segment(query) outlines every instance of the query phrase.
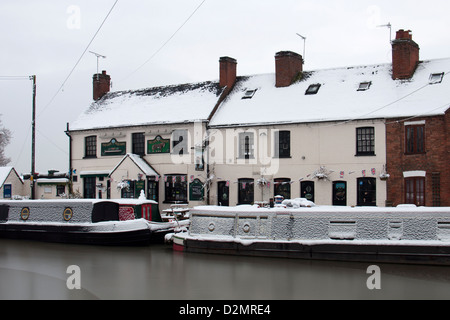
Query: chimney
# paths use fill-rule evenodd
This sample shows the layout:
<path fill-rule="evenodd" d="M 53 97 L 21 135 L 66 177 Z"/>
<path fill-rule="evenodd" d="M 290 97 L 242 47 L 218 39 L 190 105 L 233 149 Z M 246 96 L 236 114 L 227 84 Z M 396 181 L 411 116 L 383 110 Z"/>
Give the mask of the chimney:
<path fill-rule="evenodd" d="M 236 81 L 237 73 L 237 60 L 233 58 L 227 57 L 221 57 L 219 63 L 220 61 L 220 87 L 222 88 L 226 87 L 230 90 L 234 85 Z"/>
<path fill-rule="evenodd" d="M 402 29 L 397 31 L 396 38 L 392 43 L 393 59 L 393 80 L 404 80 L 412 78 L 419 62 L 419 51 L 420 49 L 418 44 L 412 40 L 412 35 L 410 30 L 406 31 Z"/>
<path fill-rule="evenodd" d="M 276 87 L 289 87 L 295 80 L 299 74 L 303 72 L 303 57 L 295 52 L 287 51 L 282 51 L 277 53 L 275 57 L 276 65 Z"/>
<path fill-rule="evenodd" d="M 102 71 L 102 73 L 100 74 L 95 74 L 93 77 L 93 99 L 96 101 L 100 100 L 103 96 L 109 92 L 110 92 L 111 80 L 111 76 L 107 75 L 106 71 Z"/>

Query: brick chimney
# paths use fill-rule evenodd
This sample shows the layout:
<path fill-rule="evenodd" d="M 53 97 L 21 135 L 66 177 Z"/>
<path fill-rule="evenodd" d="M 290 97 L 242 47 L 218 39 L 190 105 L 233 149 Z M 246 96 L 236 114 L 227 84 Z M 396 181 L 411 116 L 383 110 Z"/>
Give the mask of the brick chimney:
<path fill-rule="evenodd" d="M 234 85 L 236 81 L 237 73 L 237 60 L 233 58 L 227 57 L 221 57 L 219 63 L 220 61 L 220 87 L 224 88 L 225 86 L 226 88 L 231 89 Z"/>
<path fill-rule="evenodd" d="M 107 75 L 106 71 L 102 71 L 102 73 L 100 74 L 94 74 L 93 79 L 93 99 L 96 101 L 100 100 L 103 96 L 109 92 L 110 92 L 111 82 L 111 76 Z"/>
<path fill-rule="evenodd" d="M 275 57 L 276 67 L 276 87 L 289 87 L 303 70 L 303 57 L 295 52 L 287 51 L 282 51 L 277 53 Z"/>
<path fill-rule="evenodd" d="M 404 80 L 412 78 L 419 62 L 419 53 L 420 49 L 418 44 L 412 40 L 412 35 L 410 30 L 406 31 L 402 29 L 397 31 L 396 38 L 392 43 L 393 59 L 393 80 Z"/>

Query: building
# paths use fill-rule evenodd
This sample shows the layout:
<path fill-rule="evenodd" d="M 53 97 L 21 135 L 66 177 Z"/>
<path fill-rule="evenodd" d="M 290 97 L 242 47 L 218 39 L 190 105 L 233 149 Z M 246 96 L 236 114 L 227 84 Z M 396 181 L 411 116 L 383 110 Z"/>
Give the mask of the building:
<path fill-rule="evenodd" d="M 22 198 L 29 196 L 29 192 L 28 187 L 27 189 L 23 180 L 16 171 L 13 167 L 0 167 L 0 199 L 9 200 L 17 199 Z"/>
<path fill-rule="evenodd" d="M 229 57 L 221 57 L 219 81 L 206 82 L 122 92 L 109 92 L 110 77 L 105 72 L 94 76 L 94 103 L 70 126 L 68 133 L 71 138 L 71 161 L 73 188 L 88 198 L 137 197 L 143 189 L 149 199 L 157 200 L 163 209 L 174 203 L 234 205 L 267 202 L 279 195 L 288 198 L 304 197 L 321 205 L 376 206 L 395 205 L 409 202 L 421 205 L 444 205 L 449 197 L 449 181 L 445 168 L 448 163 L 448 124 L 449 96 L 447 74 L 450 70 L 450 59 L 419 61 L 419 46 L 414 42 L 410 31 L 399 30 L 393 44 L 393 63 L 310 71 L 303 70 L 303 57 L 293 52 L 281 51 L 275 55 L 275 73 L 249 76 L 237 76 L 237 60 Z M 420 202 L 422 195 L 431 198 Z"/>

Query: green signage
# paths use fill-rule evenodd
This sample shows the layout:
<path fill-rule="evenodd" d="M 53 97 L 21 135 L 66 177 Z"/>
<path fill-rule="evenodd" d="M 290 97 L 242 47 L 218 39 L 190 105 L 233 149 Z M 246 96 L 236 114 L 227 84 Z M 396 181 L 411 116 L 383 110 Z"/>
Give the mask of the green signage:
<path fill-rule="evenodd" d="M 204 197 L 204 186 L 202 182 L 198 179 L 196 179 L 191 183 L 190 183 L 189 187 L 190 201 L 203 201 Z"/>
<path fill-rule="evenodd" d="M 148 143 L 148 148 L 147 153 L 150 154 L 170 153 L 170 139 L 162 139 L 162 137 L 161 136 L 157 136 L 154 140 L 149 140 Z"/>
<path fill-rule="evenodd" d="M 126 142 L 119 142 L 115 139 L 114 138 L 108 143 L 102 143 L 101 148 L 101 152 L 102 156 L 117 156 L 126 155 Z"/>

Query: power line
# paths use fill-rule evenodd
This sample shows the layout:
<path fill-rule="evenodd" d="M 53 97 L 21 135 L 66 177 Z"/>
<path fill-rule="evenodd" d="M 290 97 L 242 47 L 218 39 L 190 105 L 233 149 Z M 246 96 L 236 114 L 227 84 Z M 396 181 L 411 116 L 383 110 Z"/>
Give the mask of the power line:
<path fill-rule="evenodd" d="M 117 4 L 119 0 L 116 0 L 101 24 L 92 38 L 88 44 L 80 57 L 66 78 L 53 97 L 50 101 L 43 109 L 41 113 L 40 113 L 38 117 L 40 117 L 52 103 L 59 93 L 60 93 L 64 86 L 67 82 L 84 56 L 102 28 L 111 14 L 113 10 Z"/>
<path fill-rule="evenodd" d="M 171 35 L 167 41 L 163 43 L 163 45 L 152 54 L 149 59 L 148 59 L 140 66 L 123 79 L 122 78 L 121 83 L 129 78 L 141 69 L 155 57 L 159 52 L 163 50 L 167 45 L 177 34 L 191 19 L 196 13 L 203 5 L 206 1 L 207 0 L 203 0 L 200 4 L 191 14 L 177 30 Z"/>

